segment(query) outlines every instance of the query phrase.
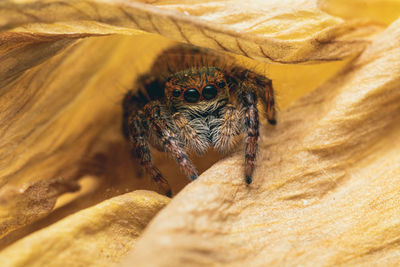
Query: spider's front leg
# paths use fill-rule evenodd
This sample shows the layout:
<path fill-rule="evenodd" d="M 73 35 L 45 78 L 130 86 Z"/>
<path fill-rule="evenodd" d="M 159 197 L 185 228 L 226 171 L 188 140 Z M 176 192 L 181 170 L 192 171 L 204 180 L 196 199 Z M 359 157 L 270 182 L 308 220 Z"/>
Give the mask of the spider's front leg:
<path fill-rule="evenodd" d="M 243 109 L 237 108 L 232 104 L 227 104 L 224 111 L 223 118 L 224 119 L 220 119 L 220 126 L 215 128 L 213 136 L 214 137 L 213 142 L 216 149 L 222 153 L 227 152 L 235 143 L 235 137 L 242 132 L 242 126 L 241 122 L 243 121 Z"/>
<path fill-rule="evenodd" d="M 258 145 L 259 129 L 259 118 L 257 106 L 257 97 L 256 93 L 252 90 L 247 87 L 245 82 L 242 88 L 244 87 L 242 94 L 242 103 L 245 109 L 245 127 L 247 135 L 245 141 L 246 145 L 245 150 L 245 180 L 248 185 L 252 182 L 252 178 L 255 167 L 256 158 Z"/>
<path fill-rule="evenodd" d="M 257 106 L 257 99 L 260 99 L 265 109 L 268 122 L 274 126 L 276 123 L 276 118 L 274 94 L 271 80 L 265 77 L 244 69 L 238 76 L 242 78 L 238 86 L 242 91 L 242 93 L 238 95 L 241 96 L 241 102 L 245 109 L 245 129 L 247 133 L 245 153 L 245 180 L 249 185 L 252 181 L 252 177 L 255 167 L 258 144 L 259 130 L 259 116 Z"/>
<path fill-rule="evenodd" d="M 161 103 L 158 101 L 152 101 L 144 107 L 146 117 L 148 121 L 150 126 L 165 149 L 177 162 L 181 167 L 183 171 L 191 180 L 195 180 L 198 176 L 195 167 L 189 159 L 185 151 L 180 144 L 175 135 L 168 125 L 167 121 L 161 116 Z"/>
<path fill-rule="evenodd" d="M 164 192 L 167 196 L 171 197 L 172 195 L 171 189 L 168 183 L 162 176 L 159 170 L 153 165 L 148 142 L 145 137 L 146 130 L 146 119 L 142 111 L 138 111 L 130 116 L 127 121 L 128 137 L 130 141 L 132 153 L 139 158 L 141 164 L 146 170 L 162 192 Z"/>
<path fill-rule="evenodd" d="M 175 132 L 180 135 L 180 140 L 183 141 L 186 146 L 188 146 L 199 155 L 203 154 L 206 150 L 207 149 L 206 142 L 206 141 L 201 138 L 196 132 L 184 115 L 179 112 L 175 112 L 172 117 L 175 127 Z"/>

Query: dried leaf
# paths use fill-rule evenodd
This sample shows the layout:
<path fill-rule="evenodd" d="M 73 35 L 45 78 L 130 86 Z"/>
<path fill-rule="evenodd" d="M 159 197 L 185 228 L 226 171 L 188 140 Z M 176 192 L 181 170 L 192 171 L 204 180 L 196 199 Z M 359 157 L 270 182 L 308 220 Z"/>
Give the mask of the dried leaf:
<path fill-rule="evenodd" d="M 355 19 L 346 21 L 338 17 L 330 15 L 319 9 L 317 0 L 311 1 L 283 0 L 279 1 L 266 1 L 260 0 L 249 3 L 238 0 L 218 1 L 152 1 L 150 5 L 140 1 L 116 0 L 111 1 L 91 0 L 82 1 L 48 0 L 40 0 L 24 2 L 8 0 L 3 2 L 0 7 L 0 30 L 6 30 L 20 26 L 16 31 L 36 31 L 57 34 L 89 33 L 98 34 L 119 33 L 137 33 L 133 29 L 160 34 L 175 40 L 224 51 L 234 52 L 254 59 L 284 63 L 295 63 L 311 61 L 329 61 L 341 59 L 358 54 L 366 45 L 370 36 L 382 28 L 368 20 Z M 29 23 L 62 23 L 50 28 L 41 24 L 22 26 Z"/>
<path fill-rule="evenodd" d="M 0 180 L 5 192 L 12 191 L 12 196 L 7 193 L 0 195 L 0 202 L 5 204 L 1 206 L 5 215 L 0 217 L 0 236 L 44 216 L 52 210 L 58 196 L 76 188 L 66 187 L 57 194 L 45 188 L 53 186 L 51 181 L 63 180 L 67 184 L 86 175 L 97 175 L 100 180 L 95 186 L 98 198 L 91 196 L 85 205 L 93 204 L 106 198 L 134 188 L 151 188 L 147 179 L 138 180 L 135 176 L 137 168 L 129 158 L 129 151 L 122 137 L 120 127 L 120 102 L 125 90 L 131 86 L 135 77 L 129 69 L 122 75 L 120 66 L 129 66 L 129 62 L 138 58 L 142 48 L 150 43 L 154 43 L 154 38 L 104 37 L 100 40 L 90 39 L 76 42 L 73 46 L 65 47 L 64 39 L 59 47 L 53 39 L 35 35 L 20 42 L 6 42 L 3 47 L 5 63 L 0 81 L 4 81 L 0 103 L 2 110 L 0 114 L 0 151 L 1 157 Z M 35 195 L 37 200 L 28 204 L 29 197 L 23 188 L 43 186 L 40 194 Z M 137 50 L 128 49 L 142 40 L 142 46 L 136 45 Z M 110 193 L 104 192 L 114 187 L 119 188 Z M 120 54 L 115 54 L 113 50 L 119 50 Z M 27 198 L 25 202 L 19 199 Z M 34 203 L 39 207 L 33 208 Z"/>
<path fill-rule="evenodd" d="M 151 188 L 146 181 L 136 182 L 135 177 L 126 180 L 126 173 L 134 174 L 132 165 L 119 163 L 127 161 L 128 153 L 119 130 L 120 121 L 114 119 L 121 117 L 119 103 L 124 91 L 132 85 L 140 67 L 143 71 L 151 62 L 151 55 L 142 52 L 147 48 L 155 57 L 156 52 L 172 43 L 155 37 L 106 37 L 81 40 L 88 37 L 115 34 L 137 34 L 130 28 L 135 14 L 144 6 L 150 15 L 145 17 L 140 13 L 139 19 L 148 20 L 154 13 L 159 20 L 172 13 L 166 12 L 160 14 L 158 9 L 141 3 L 121 2 L 93 2 L 91 6 L 86 2 L 35 1 L 25 2 L 2 1 L 0 8 L 0 27 L 7 29 L 24 23 L 33 22 L 0 34 L 0 52 L 2 62 L 0 69 L 1 107 L 0 120 L 1 138 L 0 185 L 10 184 L 12 188 L 31 186 L 37 182 L 60 177 L 69 181 L 78 179 L 85 175 L 94 174 L 103 178 L 97 189 L 98 198 L 92 197 L 76 206 L 82 208 L 104 199 L 104 190 L 114 184 L 107 181 L 114 180 L 119 189 L 109 196 L 133 188 Z M 276 81 L 278 91 L 282 92 L 279 101 L 282 108 L 305 92 L 312 89 L 341 67 L 342 63 L 332 63 L 319 68 L 305 67 L 282 71 L 282 67 L 277 66 L 268 70 L 268 76 Z M 27 216 L 27 206 L 22 205 L 13 211 L 14 220 L 0 220 L 3 235 L 39 218 L 52 210 L 51 205 L 40 211 L 37 216 Z M 178 191 L 187 181 L 181 176 L 177 176 L 173 185 L 174 191 Z M 176 171 L 167 167 L 162 171 L 172 177 L 176 176 Z M 313 22 L 320 31 L 326 17 L 321 17 L 321 22 Z M 297 27 L 304 28 L 304 39 L 307 34 L 307 17 L 304 24 Z M 208 8 L 198 8 L 203 18 L 207 18 L 205 12 Z M 116 161 L 112 153 L 124 156 L 116 157 L 127 159 Z M 244 16 L 243 20 L 249 25 L 253 22 Z M 325 26 L 330 27 L 339 20 L 327 19 L 333 23 Z M 177 28 L 171 27 L 164 32 L 174 32 Z M 200 171 L 210 165 L 206 163 L 199 167 Z M 121 72 L 121 66 L 128 66 L 128 70 Z M 140 62 L 141 57 L 143 62 L 136 66 L 130 62 Z M 134 5 L 125 10 L 121 5 Z M 272 27 L 264 33 L 272 35 Z M 37 22 L 58 22 L 49 25 Z M 318 79 L 308 79 L 305 77 L 315 77 L 318 72 Z M 125 12 L 133 12 L 131 19 Z M 172 3 L 162 8 L 175 7 Z M 318 12 L 315 7 L 309 13 Z M 47 199 L 48 195 L 42 194 L 43 199 Z M 283 8 L 276 11 L 288 12 Z M 92 5 L 99 5 L 95 11 Z M 103 16 L 113 19 L 99 19 Z M 31 219 L 20 220 L 25 216 Z M 348 52 L 357 53 L 349 48 Z M 167 161 L 164 166 L 170 166 Z"/>
<path fill-rule="evenodd" d="M 372 19 L 373 21 L 380 22 L 385 24 L 389 24 L 398 18 L 400 11 L 400 1 L 396 0 L 387 0 L 383 1 L 379 0 L 355 0 L 351 1 L 341 0 L 325 0 L 318 2 L 318 7 L 322 10 L 330 14 L 347 19 L 362 18 Z"/>
<path fill-rule="evenodd" d="M 3 236 L 12 230 L 30 223 L 46 215 L 52 211 L 58 197 L 65 192 L 77 191 L 80 187 L 74 181 L 70 181 L 57 178 L 59 179 L 54 179 L 44 180 L 34 183 L 26 188 L 19 188 L 15 186 L 5 186 L 0 189 L 0 236 Z"/>
<path fill-rule="evenodd" d="M 66 218 L 23 239 L 4 249 L 0 255 L 1 266 L 49 266 L 81 266 L 85 265 L 92 266 L 113 266 L 135 245 L 137 238 L 154 215 L 168 203 L 169 198 L 147 191 L 136 191 L 107 200 L 95 206 L 79 212 Z"/>
<path fill-rule="evenodd" d="M 271 266 L 316 266 L 363 265 L 396 266 L 400 261 L 399 252 L 400 220 L 400 142 L 400 18 L 377 38 L 360 57 L 354 60 L 328 82 L 281 113 L 276 130 L 269 126 L 263 127 L 258 166 L 253 182 L 250 186 L 246 186 L 242 176 L 243 154 L 241 150 L 210 168 L 196 181 L 187 186 L 163 211 L 159 213 L 143 234 L 126 265 L 149 266 Z"/>
<path fill-rule="evenodd" d="M 4 0 L 0 2 L 0 234 L 0 248 L 8 247 L 0 253 L 12 256 L 10 264 L 27 261 L 33 265 L 70 255 L 71 265 L 82 260 L 102 266 L 111 262 L 100 257 L 81 254 L 82 248 L 71 241 L 70 232 L 51 232 L 65 221 L 48 226 L 64 217 L 116 195 L 136 189 L 152 188 L 147 179 L 141 179 L 140 167 L 130 159 L 129 150 L 121 134 L 121 98 L 139 74 L 146 71 L 158 52 L 172 44 L 169 40 L 152 35 L 137 35 L 146 32 L 157 33 L 176 40 L 244 55 L 262 61 L 288 63 L 341 60 L 336 62 L 312 65 L 257 65 L 239 57 L 240 62 L 265 74 L 273 80 L 282 110 L 299 97 L 323 83 L 347 63 L 343 59 L 356 56 L 376 37 L 375 44 L 329 83 L 282 114 L 277 130 L 266 129 L 260 155 L 258 181 L 247 192 L 240 179 L 241 153 L 222 161 L 183 192 L 160 218 L 149 229 L 133 257 L 149 266 L 149 260 L 163 264 L 164 251 L 155 257 L 147 253 L 163 249 L 162 240 L 150 241 L 158 237 L 173 238 L 168 249 L 178 248 L 192 256 L 189 260 L 212 263 L 263 264 L 265 256 L 273 263 L 322 262 L 325 258 L 317 251 L 321 244 L 329 249 L 342 246 L 344 252 L 328 259 L 350 258 L 355 262 L 376 262 L 381 255 L 389 255 L 396 246 L 396 215 L 392 221 L 383 217 L 395 215 L 396 185 L 381 184 L 376 175 L 393 178 L 398 171 L 391 141 L 395 143 L 398 95 L 387 89 L 397 83 L 398 65 L 391 67 L 395 59 L 396 29 L 391 28 L 393 36 L 376 36 L 384 27 L 380 22 L 388 24 L 399 14 L 398 1 L 388 1 L 383 4 L 371 1 L 373 8 L 359 1 L 352 2 L 352 10 L 362 10 L 359 15 L 344 8 L 343 2 L 325 1 L 254 1 L 250 3 L 237 0 L 223 1 L 127 1 Z M 154 160 L 171 183 L 175 193 L 188 182 L 171 161 L 158 153 Z M 370 184 L 363 185 L 357 175 L 363 176 L 380 188 L 359 204 L 370 203 L 377 211 L 365 210 L 361 217 L 357 217 L 347 202 L 354 204 Z M 23 250 L 24 246 L 46 243 L 54 244 L 65 238 L 68 246 L 58 258 L 57 251 L 37 249 L 30 253 Z M 217 155 L 212 154 L 194 161 L 201 172 L 209 167 Z M 317 237 L 305 228 L 298 228 L 297 222 L 302 225 L 333 232 L 324 242 L 318 243 L 326 234 L 316 231 Z M 93 239 L 91 245 L 98 249 L 113 243 L 108 235 L 106 239 Z M 347 220 L 351 234 L 326 219 Z M 171 264 L 187 258 L 179 250 L 170 255 Z M 366 213 L 376 217 L 376 230 L 363 220 Z M 72 230 L 79 234 L 82 225 L 91 225 L 88 216 Z M 146 222 L 150 219 L 144 209 L 135 214 Z M 337 193 L 344 199 L 337 203 L 326 197 Z M 133 245 L 137 236 L 129 235 L 123 242 Z M 77 181 L 83 188 L 76 194 L 60 195 L 77 189 Z M 42 230 L 10 246 L 14 241 L 42 228 Z M 357 196 L 353 191 L 352 181 L 361 188 Z M 117 213 L 126 211 L 122 205 L 115 208 Z M 293 249 L 292 244 L 303 244 L 304 248 Z M 190 252 L 193 247 L 209 253 Z M 173 234 L 174 226 L 182 232 L 177 236 Z M 130 224 L 121 227 L 121 231 L 129 231 Z M 357 250 L 363 240 L 370 245 L 362 245 L 363 250 Z M 119 262 L 122 253 L 110 259 Z M 281 253 L 268 255 L 269 248 Z M 333 206 L 332 215 L 323 212 Z M 99 237 L 105 234 L 98 230 L 94 236 Z M 281 238 L 281 232 L 287 232 L 286 240 Z M 244 239 L 246 247 L 237 249 Z M 360 233 L 372 233 L 363 239 Z M 360 230 L 353 226 L 360 221 Z M 349 234 L 347 240 L 339 234 Z M 107 205 L 99 206 L 107 212 Z M 379 13 L 383 5 L 386 11 Z M 269 224 L 276 228 L 264 228 Z M 394 102 L 387 101 L 390 95 Z M 147 249 L 142 255 L 136 254 Z"/>

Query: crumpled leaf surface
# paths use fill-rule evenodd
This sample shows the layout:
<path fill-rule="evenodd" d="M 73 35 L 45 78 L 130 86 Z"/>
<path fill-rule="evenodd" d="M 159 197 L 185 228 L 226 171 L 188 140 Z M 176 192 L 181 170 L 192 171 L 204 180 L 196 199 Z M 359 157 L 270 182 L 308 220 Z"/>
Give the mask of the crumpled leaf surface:
<path fill-rule="evenodd" d="M 83 191 L 87 192 L 73 205 L 72 210 L 79 210 L 112 196 L 136 189 L 153 189 L 148 179 L 137 179 L 139 167 L 130 157 L 129 149 L 121 134 L 121 117 L 120 102 L 125 90 L 131 86 L 135 77 L 135 66 L 129 62 L 140 59 L 139 54 L 149 43 L 161 47 L 154 37 L 149 39 L 141 37 L 135 39 L 115 36 L 102 39 L 86 39 L 64 49 L 43 63 L 11 77 L 12 81 L 2 88 L 4 93 L 0 101 L 0 106 L 5 108 L 1 114 L 2 119 L 1 158 L 1 181 L 3 185 L 0 195 L 1 200 L 0 211 L 1 236 L 41 218 L 53 210 L 56 198 L 67 191 L 77 191 L 77 180 L 88 175 L 97 178 Z M 53 42 L 42 41 L 39 36 L 38 43 L 29 43 L 33 50 L 54 52 L 48 48 Z M 6 60 L 13 62 L 13 48 L 6 55 Z M 23 200 L 15 192 L 20 192 L 33 201 Z M 132 67 L 121 74 L 121 66 Z M 43 187 L 38 188 L 35 183 L 41 183 Z M 31 64 L 29 56 L 26 61 L 27 65 Z M 136 53 L 129 47 L 136 46 Z M 114 50 L 120 50 L 119 54 L 114 54 Z M 164 46 L 168 45 L 169 41 L 164 41 Z M 45 188 L 42 181 L 47 181 Z M 184 185 L 177 183 L 178 188 Z"/>
<path fill-rule="evenodd" d="M 263 264 L 266 256 L 272 263 L 287 264 L 324 262 L 325 258 L 312 249 L 300 251 L 297 246 L 333 248 L 335 244 L 348 254 L 329 258 L 335 264 L 339 256 L 357 263 L 376 262 L 383 254 L 388 262 L 397 262 L 390 252 L 396 249 L 395 210 L 396 194 L 394 176 L 398 177 L 394 142 L 397 97 L 390 89 L 398 83 L 398 67 L 395 63 L 398 34 L 393 24 L 386 34 L 377 35 L 400 14 L 398 1 L 385 1 L 383 14 L 380 3 L 353 1 L 351 13 L 342 2 L 326 1 L 254 1 L 252 5 L 242 1 L 93 1 L 8 0 L 0 2 L 0 247 L 10 255 L 9 262 L 29 260 L 31 264 L 41 264 L 41 253 L 32 242 L 54 242 L 53 235 L 60 219 L 105 200 L 99 207 L 106 207 L 111 197 L 137 189 L 154 189 L 136 162 L 131 161 L 128 148 L 120 133 L 121 99 L 127 89 L 131 88 L 136 77 L 147 70 L 157 53 L 175 42 L 145 32 L 158 33 L 172 39 L 247 56 L 262 61 L 278 63 L 320 63 L 312 65 L 263 65 L 238 56 L 238 62 L 265 74 L 274 81 L 278 104 L 282 108 L 277 129 L 264 128 L 260 153 L 258 181 L 249 188 L 244 187 L 241 178 L 241 152 L 225 158 L 178 195 L 143 236 L 131 258 L 136 263 L 162 265 L 165 254 L 150 255 L 168 246 L 179 249 L 168 254 L 170 264 L 202 263 L 238 265 L 242 263 Z M 170 182 L 176 194 L 188 181 L 162 153 L 156 153 L 155 162 Z M 375 205 L 376 230 L 367 226 L 345 202 L 354 203 L 363 197 Z M 77 249 L 65 252 L 71 265 L 84 256 L 88 264 L 104 266 L 103 258 L 90 257 Z M 352 177 L 365 176 L 375 183 L 371 195 L 364 185 L 358 194 L 348 186 L 362 182 Z M 196 165 L 201 173 L 219 158 L 214 152 L 202 158 L 195 158 Z M 340 189 L 345 191 L 341 208 L 325 201 Z M 336 233 L 326 242 L 321 240 L 328 234 L 294 227 L 298 224 Z M 325 82 L 366 47 L 367 51 L 333 78 L 336 82 Z M 297 102 L 291 109 L 284 111 L 289 104 L 320 85 L 318 92 Z M 362 247 L 354 226 L 357 221 L 362 227 L 359 233 L 369 232 Z M 338 218 L 342 218 L 355 234 L 350 235 L 339 227 Z M 321 211 L 322 207 L 335 207 L 332 217 Z M 390 177 L 393 184 L 388 185 L 382 180 L 375 177 Z M 57 255 L 57 250 L 47 253 L 49 261 Z M 136 235 L 127 238 L 127 244 L 135 243 Z M 67 238 L 67 232 L 59 232 L 57 238 Z M 113 242 L 112 235 L 103 235 L 107 242 Z M 357 96 L 370 100 L 376 98 L 378 102 L 365 102 Z M 104 243 L 93 241 L 95 248 L 102 247 Z M 77 226 L 77 235 L 86 233 Z M 140 217 L 142 212 L 139 208 L 134 215 Z M 97 225 L 85 224 L 88 230 Z M 123 254 L 112 259 L 121 261 Z M 274 236 L 280 241 L 272 244 Z M 308 222 L 301 216 L 307 213 Z M 394 102 L 385 102 L 391 96 Z M 284 232 L 288 239 L 281 239 Z M 233 247 L 232 251 L 220 250 Z M 377 197 L 380 192 L 385 198 Z"/>
<path fill-rule="evenodd" d="M 56 0 L 40 0 L 24 2 L 7 0 L 0 4 L 0 29 L 5 30 L 28 23 L 63 23 L 63 27 L 55 26 L 42 28 L 42 25 L 31 25 L 24 29 L 30 31 L 41 31 L 64 34 L 84 33 L 97 34 L 106 34 L 112 32 L 110 25 L 119 33 L 130 33 L 129 29 L 136 29 L 160 34 L 173 39 L 191 44 L 232 52 L 260 60 L 287 63 L 294 63 L 312 61 L 325 61 L 338 60 L 359 53 L 366 45 L 370 36 L 381 29 L 380 25 L 367 19 L 353 19 L 345 21 L 339 17 L 332 16 L 319 9 L 319 1 L 278 0 L 270 1 L 259 0 L 248 2 L 238 0 L 218 1 L 140 1 L 118 0 L 106 1 L 96 0 L 74 1 Z"/>
<path fill-rule="evenodd" d="M 82 266 L 92 264 L 95 257 L 98 266 L 111 266 L 119 262 L 124 255 L 135 245 L 136 238 L 140 235 L 143 229 L 155 214 L 169 202 L 168 198 L 152 192 L 144 191 L 137 191 L 116 197 L 92 207 L 81 211 L 66 218 L 17 242 L 3 250 L 0 256 L 0 261 L 3 266 L 66 266 Z"/>
<path fill-rule="evenodd" d="M 187 186 L 153 221 L 142 236 L 126 266 L 202 266 L 216 265 L 237 266 L 310 266 L 367 265 L 394 266 L 400 263 L 400 215 L 400 142 L 400 19 L 394 23 L 358 58 L 351 62 L 333 78 L 280 114 L 277 128 L 263 127 L 262 139 L 258 157 L 260 163 L 250 186 L 245 185 L 242 175 L 243 152 L 239 151 L 210 168 L 196 181 Z"/>

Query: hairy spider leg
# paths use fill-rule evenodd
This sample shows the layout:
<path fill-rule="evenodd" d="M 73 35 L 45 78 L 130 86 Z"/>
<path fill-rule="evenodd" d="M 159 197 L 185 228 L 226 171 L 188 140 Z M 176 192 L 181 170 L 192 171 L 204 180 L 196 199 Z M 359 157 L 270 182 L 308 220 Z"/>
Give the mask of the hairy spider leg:
<path fill-rule="evenodd" d="M 167 181 L 162 176 L 159 170 L 153 165 L 148 142 L 146 140 L 144 135 L 145 133 L 145 129 L 142 123 L 145 119 L 145 117 L 142 111 L 138 111 L 137 113 L 132 115 L 129 119 L 129 126 L 128 130 L 129 134 L 129 138 L 131 146 L 131 150 L 133 155 L 139 158 L 142 165 L 150 175 L 152 179 L 157 185 L 161 191 L 165 193 L 167 196 L 171 197 L 172 195 L 171 189 Z"/>
<path fill-rule="evenodd" d="M 207 146 L 204 141 L 199 136 L 196 132 L 190 125 L 187 119 L 179 112 L 175 112 L 172 117 L 174 122 L 176 126 L 176 130 L 181 134 L 181 138 L 180 139 L 184 141 L 186 145 L 189 145 L 192 150 L 196 151 L 196 153 L 200 155 L 205 153 L 204 152 L 207 148 Z"/>
<path fill-rule="evenodd" d="M 180 145 L 177 139 L 174 134 L 168 126 L 167 121 L 161 118 L 160 111 L 160 107 L 161 103 L 158 101 L 152 101 L 144 106 L 145 111 L 145 115 L 152 129 L 160 140 L 162 144 L 166 147 L 166 151 L 172 155 L 172 156 L 177 162 L 181 167 L 186 176 L 193 180 L 197 179 L 198 176 L 195 167 L 189 159 L 184 149 Z"/>
<path fill-rule="evenodd" d="M 257 145 L 259 134 L 259 119 L 257 105 L 257 97 L 255 92 L 246 89 L 243 93 L 243 104 L 245 108 L 245 126 L 247 134 L 245 141 L 246 145 L 245 150 L 245 180 L 248 185 L 252 182 L 252 176 L 255 168 L 255 164 L 258 144 Z"/>
<path fill-rule="evenodd" d="M 257 92 L 258 98 L 260 99 L 266 110 L 266 117 L 268 121 L 271 125 L 276 125 L 276 113 L 274 97 L 274 92 L 271 80 L 263 76 L 248 70 L 242 69 L 234 69 L 228 74 L 232 77 L 241 77 L 240 79 L 248 84 L 251 84 L 254 91 Z"/>
<path fill-rule="evenodd" d="M 216 140 L 215 141 L 215 148 L 222 153 L 224 153 L 230 149 L 234 145 L 236 140 L 235 137 L 242 132 L 242 128 L 240 122 L 242 119 L 243 114 L 240 109 L 238 109 L 232 104 L 227 104 L 224 113 L 222 122 L 219 128 L 216 128 L 214 135 Z"/>

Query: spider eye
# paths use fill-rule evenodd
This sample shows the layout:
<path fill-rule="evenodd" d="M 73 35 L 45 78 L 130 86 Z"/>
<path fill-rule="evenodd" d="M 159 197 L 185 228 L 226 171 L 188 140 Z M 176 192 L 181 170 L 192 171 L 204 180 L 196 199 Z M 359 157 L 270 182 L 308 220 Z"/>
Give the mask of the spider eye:
<path fill-rule="evenodd" d="M 177 89 L 176 89 L 172 91 L 172 95 L 175 97 L 179 97 L 181 95 L 181 91 Z"/>
<path fill-rule="evenodd" d="M 219 88 L 224 88 L 226 84 L 222 79 L 221 81 L 219 81 L 217 85 L 218 85 Z"/>
<path fill-rule="evenodd" d="M 203 97 L 207 100 L 213 99 L 217 94 L 217 90 L 215 86 L 213 85 L 206 85 L 203 89 L 202 93 Z"/>
<path fill-rule="evenodd" d="M 194 103 L 197 102 L 200 96 L 199 92 L 196 89 L 192 88 L 185 91 L 184 95 L 184 99 L 188 102 L 190 103 Z"/>

